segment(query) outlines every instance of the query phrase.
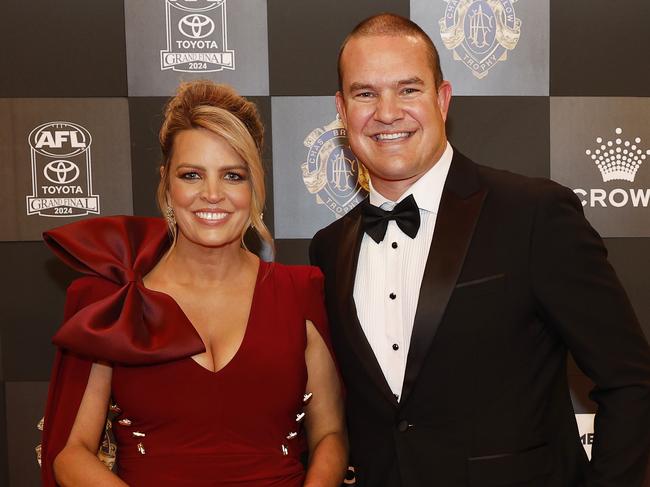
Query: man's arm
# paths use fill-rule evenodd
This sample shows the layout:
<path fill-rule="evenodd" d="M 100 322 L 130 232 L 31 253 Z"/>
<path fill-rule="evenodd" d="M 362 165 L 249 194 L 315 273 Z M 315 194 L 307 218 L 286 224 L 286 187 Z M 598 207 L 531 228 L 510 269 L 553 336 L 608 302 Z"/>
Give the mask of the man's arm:
<path fill-rule="evenodd" d="M 309 246 L 309 254 L 310 264 L 317 267 L 321 267 L 319 263 L 319 251 L 318 251 L 320 236 L 321 232 L 317 232 L 312 239 Z"/>
<path fill-rule="evenodd" d="M 628 298 L 613 269 L 607 260 L 607 252 L 600 237 L 584 218 L 580 202 L 570 190 L 552 184 L 539 202 L 531 245 L 531 270 L 534 292 L 546 321 L 557 329 L 582 371 L 597 384 L 589 396 L 599 405 L 595 423 L 595 440 L 592 450 L 592 461 L 587 485 L 632 487 L 641 484 L 647 464 L 650 445 L 650 350 Z"/>

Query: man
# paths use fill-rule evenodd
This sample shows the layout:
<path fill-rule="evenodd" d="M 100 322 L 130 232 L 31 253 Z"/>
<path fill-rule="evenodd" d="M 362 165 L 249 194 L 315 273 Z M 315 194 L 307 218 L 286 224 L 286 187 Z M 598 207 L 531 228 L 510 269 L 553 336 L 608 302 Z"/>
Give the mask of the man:
<path fill-rule="evenodd" d="M 310 251 L 312 262 L 323 269 L 333 341 L 347 388 L 347 409 L 352 463 L 356 470 L 357 486 L 423 487 L 440 486 L 639 486 L 647 463 L 650 438 L 650 351 L 622 287 L 609 263 L 601 239 L 584 219 L 580 203 L 571 191 L 547 180 L 528 178 L 474 164 L 447 143 L 445 126 L 452 86 L 442 79 L 437 53 L 430 39 L 415 23 L 395 15 L 383 14 L 361 22 L 344 41 L 339 58 L 340 91 L 336 95 L 337 110 L 346 127 L 351 148 L 368 171 L 371 185 L 369 198 L 314 237 Z M 567 350 L 571 351 L 581 369 L 597 384 L 591 396 L 599 405 L 592 463 L 588 462 L 580 442 L 567 383 Z"/>

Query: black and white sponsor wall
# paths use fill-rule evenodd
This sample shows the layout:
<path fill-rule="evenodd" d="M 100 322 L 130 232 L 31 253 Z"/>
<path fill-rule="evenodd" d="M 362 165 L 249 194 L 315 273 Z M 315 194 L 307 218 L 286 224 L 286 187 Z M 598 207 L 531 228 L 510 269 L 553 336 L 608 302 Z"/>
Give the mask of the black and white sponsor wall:
<path fill-rule="evenodd" d="M 650 67 L 646 59 L 650 42 L 650 3 L 646 0 L 377 0 L 159 0 L 59 1 L 33 0 L 29 2 L 1 2 L 0 11 L 0 257 L 2 276 L 0 335 L 0 484 L 12 487 L 39 485 L 34 448 L 40 441 L 36 425 L 42 414 L 54 349 L 49 340 L 61 321 L 65 289 L 75 275 L 52 257 L 40 240 L 41 231 L 82 218 L 115 214 L 156 215 L 154 197 L 160 153 L 156 142 L 163 104 L 180 80 L 205 78 L 230 84 L 257 103 L 267 128 L 264 160 L 268 168 L 269 199 L 265 217 L 277 240 L 277 261 L 306 264 L 309 240 L 315 231 L 350 209 L 364 195 L 356 183 L 357 162 L 345 144 L 345 132 L 337 122 L 333 99 L 336 88 L 336 56 L 341 40 L 358 21 L 376 12 L 390 11 L 410 17 L 425 28 L 439 48 L 443 70 L 455 89 L 447 128 L 457 149 L 481 163 L 533 176 L 550 177 L 574 190 L 583 202 L 587 217 L 605 239 L 613 264 L 626 287 L 646 333 L 650 337 Z M 596 406 L 587 397 L 591 384 L 574 365 L 570 371 L 574 402 L 587 450 L 590 446 L 590 420 Z"/>

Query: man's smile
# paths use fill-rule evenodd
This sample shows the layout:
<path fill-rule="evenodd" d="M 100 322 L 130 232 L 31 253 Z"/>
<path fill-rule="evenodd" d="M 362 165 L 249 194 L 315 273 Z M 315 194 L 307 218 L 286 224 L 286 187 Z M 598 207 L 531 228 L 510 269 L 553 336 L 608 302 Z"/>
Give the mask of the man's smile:
<path fill-rule="evenodd" d="M 384 132 L 373 135 L 372 138 L 376 141 L 380 142 L 402 140 L 410 137 L 414 132 L 408 132 L 405 131 L 401 132 Z"/>

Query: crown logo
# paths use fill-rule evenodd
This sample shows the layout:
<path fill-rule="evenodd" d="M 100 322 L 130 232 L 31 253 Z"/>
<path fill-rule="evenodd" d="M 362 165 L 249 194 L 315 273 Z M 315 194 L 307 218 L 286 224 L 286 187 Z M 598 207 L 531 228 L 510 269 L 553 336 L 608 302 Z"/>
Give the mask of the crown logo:
<path fill-rule="evenodd" d="M 605 142 L 602 137 L 598 137 L 594 140 L 601 146 L 593 150 L 589 149 L 585 150 L 586 156 L 590 156 L 599 169 L 604 182 L 615 180 L 622 180 L 634 182 L 637 171 L 643 162 L 650 153 L 650 149 L 644 150 L 638 147 L 641 142 L 641 137 L 636 137 L 632 143 L 628 140 L 623 141 L 620 137 L 622 129 L 616 127 L 615 132 L 618 137 L 614 140 L 609 140 Z"/>

